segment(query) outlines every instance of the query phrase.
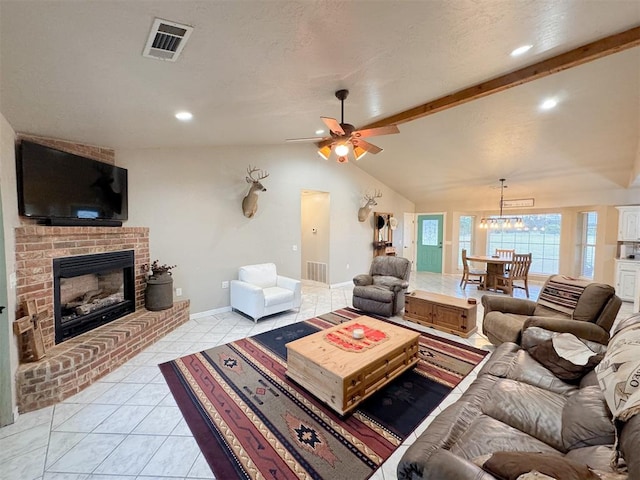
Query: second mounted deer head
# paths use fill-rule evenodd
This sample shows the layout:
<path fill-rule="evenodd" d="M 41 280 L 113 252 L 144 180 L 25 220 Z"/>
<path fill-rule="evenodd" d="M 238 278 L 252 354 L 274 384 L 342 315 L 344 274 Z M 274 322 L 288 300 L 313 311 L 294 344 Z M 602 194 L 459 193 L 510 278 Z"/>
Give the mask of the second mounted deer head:
<path fill-rule="evenodd" d="M 364 199 L 366 202 L 364 206 L 359 209 L 358 214 L 358 221 L 363 222 L 367 219 L 373 208 L 373 207 L 377 205 L 376 198 L 381 198 L 382 194 L 380 191 L 376 190 L 374 194 L 375 195 L 365 194 Z"/>
<path fill-rule="evenodd" d="M 248 218 L 252 218 L 256 213 L 258 206 L 258 193 L 268 190 L 262 185 L 261 181 L 270 175 L 265 171 L 260 170 L 257 168 L 253 168 L 249 165 L 247 171 L 248 175 L 246 178 L 247 183 L 251 184 L 248 194 L 244 198 L 242 202 L 243 215 Z M 258 172 L 258 178 L 254 178 L 252 174 Z"/>

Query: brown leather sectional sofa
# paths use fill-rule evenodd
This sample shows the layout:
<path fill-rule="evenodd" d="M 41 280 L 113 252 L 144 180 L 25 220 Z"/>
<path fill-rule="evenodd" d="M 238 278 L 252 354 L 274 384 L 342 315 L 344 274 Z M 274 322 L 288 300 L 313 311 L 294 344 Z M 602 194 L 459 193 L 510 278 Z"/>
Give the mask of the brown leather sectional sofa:
<path fill-rule="evenodd" d="M 477 378 L 457 402 L 451 405 L 439 414 L 402 457 L 397 469 L 398 479 L 462 480 L 466 479 L 485 480 L 498 478 L 480 467 L 489 455 L 498 452 L 530 452 L 534 455 L 549 454 L 564 461 L 574 462 L 608 475 L 619 473 L 611 467 L 615 441 L 615 426 L 594 370 L 589 371 L 579 380 L 565 381 L 534 359 L 526 350 L 558 334 L 538 327 L 526 329 L 522 336 L 522 347 L 514 343 L 504 343 L 497 348 L 480 371 Z M 640 479 L 640 415 L 635 415 L 624 423 L 618 421 L 619 451 L 626 464 L 621 477 L 615 476 L 611 478 Z M 604 352 L 607 347 L 588 341 L 590 348 Z M 568 477 L 566 473 L 553 478 L 606 478 L 602 477 Z M 637 355 L 640 359 L 640 344 L 636 344 Z"/>

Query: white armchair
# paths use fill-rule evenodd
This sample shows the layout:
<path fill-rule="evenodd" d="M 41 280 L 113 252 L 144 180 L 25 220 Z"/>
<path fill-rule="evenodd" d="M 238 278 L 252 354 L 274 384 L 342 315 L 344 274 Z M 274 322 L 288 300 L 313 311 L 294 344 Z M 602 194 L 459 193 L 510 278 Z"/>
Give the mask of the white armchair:
<path fill-rule="evenodd" d="M 301 303 L 301 281 L 278 275 L 277 276 L 276 265 L 272 263 L 267 263 L 239 267 L 238 280 L 232 280 L 230 286 L 230 299 L 231 307 L 253 318 L 255 322 L 265 316 L 300 307 Z"/>

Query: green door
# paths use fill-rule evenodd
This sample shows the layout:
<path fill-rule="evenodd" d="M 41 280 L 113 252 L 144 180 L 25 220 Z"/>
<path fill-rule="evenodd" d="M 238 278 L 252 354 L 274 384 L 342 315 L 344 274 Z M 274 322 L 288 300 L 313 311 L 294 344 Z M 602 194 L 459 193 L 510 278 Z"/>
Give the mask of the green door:
<path fill-rule="evenodd" d="M 422 271 L 438 273 L 442 273 L 442 253 L 443 231 L 443 215 L 419 215 L 417 225 L 418 234 L 417 249 L 417 271 Z"/>

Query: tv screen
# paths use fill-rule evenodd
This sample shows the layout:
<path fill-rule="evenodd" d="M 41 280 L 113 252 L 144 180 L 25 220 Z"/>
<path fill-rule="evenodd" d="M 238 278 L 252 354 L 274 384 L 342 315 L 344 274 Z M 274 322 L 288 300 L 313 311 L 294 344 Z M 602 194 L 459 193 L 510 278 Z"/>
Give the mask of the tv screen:
<path fill-rule="evenodd" d="M 127 170 L 111 165 L 30 142 L 24 141 L 20 143 L 17 159 L 17 168 L 19 212 L 22 216 L 51 220 L 59 219 L 82 220 L 87 224 L 97 223 L 101 220 L 126 220 L 128 215 Z"/>

